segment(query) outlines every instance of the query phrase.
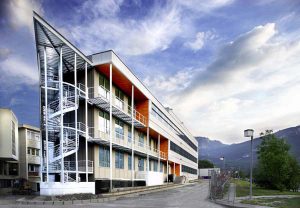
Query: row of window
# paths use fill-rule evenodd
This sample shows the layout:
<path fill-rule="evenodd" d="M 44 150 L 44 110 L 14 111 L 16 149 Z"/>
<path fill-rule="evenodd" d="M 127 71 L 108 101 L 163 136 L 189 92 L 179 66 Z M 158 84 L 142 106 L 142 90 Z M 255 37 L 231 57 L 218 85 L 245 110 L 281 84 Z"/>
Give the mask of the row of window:
<path fill-rule="evenodd" d="M 100 146 L 99 149 L 99 163 L 100 167 L 110 167 L 110 151 L 108 147 Z M 115 151 L 115 168 L 122 169 L 124 169 L 124 152 L 119 151 Z M 144 171 L 145 169 L 145 159 L 140 157 L 139 159 L 138 157 L 138 170 L 140 171 Z M 158 169 L 158 161 L 152 161 L 153 163 L 153 170 L 152 170 L 152 166 L 150 164 L 149 169 L 151 171 L 156 171 L 157 173 Z M 128 154 L 128 170 L 132 170 L 132 155 Z M 163 172 L 163 164 L 164 163 L 160 162 L 160 172 Z"/>
<path fill-rule="evenodd" d="M 170 142 L 170 149 L 175 152 L 188 159 L 196 163 L 197 163 L 197 158 L 195 157 L 185 150 L 171 141 Z"/>
<path fill-rule="evenodd" d="M 12 120 L 12 127 L 11 125 L 12 129 L 12 155 L 16 156 L 16 140 L 15 136 L 16 138 L 15 129 L 15 124 Z"/>
<path fill-rule="evenodd" d="M 27 131 L 27 139 L 38 141 L 40 141 L 40 134 L 36 132 L 28 130 Z"/>
<path fill-rule="evenodd" d="M 30 155 L 39 156 L 40 154 L 40 150 L 35 148 L 28 147 L 27 150 L 27 154 Z"/>
<path fill-rule="evenodd" d="M 171 130 L 176 134 L 185 142 L 196 151 L 197 151 L 197 147 L 182 131 L 168 118 L 165 115 L 158 107 L 153 104 L 152 103 L 152 108 L 151 113 L 153 116 L 157 118 Z"/>
<path fill-rule="evenodd" d="M 182 165 L 182 170 L 180 171 L 192 174 L 197 175 L 197 169 L 192 168 L 184 165 Z"/>
<path fill-rule="evenodd" d="M 109 114 L 106 112 L 100 111 L 99 114 L 99 127 L 100 131 L 107 133 L 109 133 Z M 124 139 L 124 128 L 125 124 L 121 120 L 115 119 L 115 130 L 116 138 L 119 139 Z M 144 147 L 145 140 L 144 139 L 144 135 L 142 132 L 138 132 L 139 144 L 139 146 Z M 128 126 L 128 142 L 131 142 L 132 137 L 131 126 Z M 157 143 L 154 139 L 154 146 L 157 147 Z"/>
<path fill-rule="evenodd" d="M 100 94 L 108 99 L 109 94 L 108 91 L 110 91 L 110 85 L 109 81 L 104 75 L 100 74 L 99 75 L 99 86 L 102 86 L 100 87 L 99 88 L 99 92 Z M 120 89 L 116 88 L 115 89 L 115 95 L 117 99 L 115 101 L 115 105 L 124 110 L 124 99 L 125 95 Z M 128 102 L 128 112 L 130 115 L 131 111 L 131 100 L 129 97 Z M 106 90 L 103 90 L 104 89 Z"/>

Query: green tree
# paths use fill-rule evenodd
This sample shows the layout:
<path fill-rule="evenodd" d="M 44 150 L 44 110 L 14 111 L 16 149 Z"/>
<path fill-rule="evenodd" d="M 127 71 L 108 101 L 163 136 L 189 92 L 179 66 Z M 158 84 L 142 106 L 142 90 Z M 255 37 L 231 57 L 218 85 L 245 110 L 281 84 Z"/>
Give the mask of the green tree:
<path fill-rule="evenodd" d="M 299 186 L 299 166 L 295 158 L 292 157 L 289 153 L 290 146 L 286 143 L 284 139 L 278 138 L 275 136 L 271 130 L 268 130 L 260 135 L 264 138 L 262 142 L 258 148 L 258 165 L 255 172 L 255 177 L 256 183 L 263 187 L 281 190 L 287 189 L 298 188 Z"/>
<path fill-rule="evenodd" d="M 199 169 L 204 168 L 214 168 L 214 164 L 207 160 L 198 160 L 198 167 Z"/>

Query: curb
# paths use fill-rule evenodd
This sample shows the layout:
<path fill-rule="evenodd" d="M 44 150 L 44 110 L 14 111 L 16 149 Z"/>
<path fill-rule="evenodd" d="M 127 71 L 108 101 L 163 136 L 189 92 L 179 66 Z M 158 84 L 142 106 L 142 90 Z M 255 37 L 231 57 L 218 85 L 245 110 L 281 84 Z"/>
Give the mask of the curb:
<path fill-rule="evenodd" d="M 103 198 L 99 198 L 82 200 L 78 200 L 58 201 L 38 201 L 26 200 L 23 198 L 16 201 L 17 204 L 22 205 L 69 205 L 73 204 L 75 205 L 84 204 L 97 203 L 101 203 L 110 201 L 114 201 L 118 199 L 134 197 L 148 194 L 167 190 L 174 189 L 181 187 L 188 186 L 195 184 L 196 183 L 186 183 L 188 184 L 173 185 L 168 187 L 168 186 L 161 188 L 156 188 L 148 190 L 141 191 L 137 191 L 135 192 L 132 190 L 126 193 L 118 192 L 113 193 L 109 196 Z"/>

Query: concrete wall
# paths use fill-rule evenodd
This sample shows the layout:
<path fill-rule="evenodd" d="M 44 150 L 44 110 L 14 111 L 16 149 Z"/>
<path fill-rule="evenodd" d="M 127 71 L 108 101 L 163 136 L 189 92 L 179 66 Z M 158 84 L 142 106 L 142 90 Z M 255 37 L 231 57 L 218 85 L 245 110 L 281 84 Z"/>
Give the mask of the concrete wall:
<path fill-rule="evenodd" d="M 19 156 L 18 143 L 18 121 L 16 117 L 13 112 L 9 109 L 0 109 L 0 159 L 2 158 L 8 160 L 18 160 Z M 15 154 L 13 154 L 12 150 L 13 146 L 12 141 L 12 122 L 14 122 L 15 130 L 15 144 L 14 146 L 15 150 Z"/>

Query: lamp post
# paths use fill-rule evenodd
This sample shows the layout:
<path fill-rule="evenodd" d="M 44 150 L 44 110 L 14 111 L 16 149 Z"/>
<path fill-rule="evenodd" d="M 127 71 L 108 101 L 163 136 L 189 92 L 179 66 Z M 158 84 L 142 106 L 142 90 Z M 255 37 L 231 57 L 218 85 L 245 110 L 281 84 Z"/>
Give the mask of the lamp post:
<path fill-rule="evenodd" d="M 221 159 L 220 160 L 224 161 L 223 162 L 223 170 L 225 173 L 225 157 L 224 156 L 219 158 Z"/>
<path fill-rule="evenodd" d="M 253 138 L 254 130 L 252 129 L 248 129 L 244 130 L 244 137 L 251 137 L 251 154 L 250 169 L 250 199 L 252 199 L 252 176 L 253 160 L 253 150 L 252 152 L 253 144 Z"/>

